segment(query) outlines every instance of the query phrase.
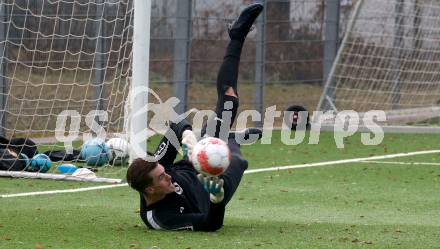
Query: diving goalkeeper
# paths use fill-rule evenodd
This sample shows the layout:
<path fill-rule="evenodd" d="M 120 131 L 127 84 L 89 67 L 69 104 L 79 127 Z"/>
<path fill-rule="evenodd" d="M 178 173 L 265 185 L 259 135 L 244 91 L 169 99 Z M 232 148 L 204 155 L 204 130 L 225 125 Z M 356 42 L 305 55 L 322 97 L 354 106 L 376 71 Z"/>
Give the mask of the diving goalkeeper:
<path fill-rule="evenodd" d="M 216 117 L 209 119 L 207 125 L 202 130 L 202 134 L 227 139 L 231 154 L 230 165 L 224 173 L 218 177 L 209 177 L 199 174 L 194 168 L 188 156 L 185 156 L 183 160 L 173 163 L 177 155 L 177 149 L 171 145 L 166 134 L 162 139 L 155 154 L 161 154 L 166 149 L 164 156 L 157 162 L 150 162 L 141 158 L 136 159 L 131 163 L 127 173 L 127 181 L 131 187 L 140 193 L 140 215 L 145 224 L 152 229 L 171 230 L 185 230 L 214 231 L 222 228 L 225 212 L 225 208 L 235 192 L 248 165 L 247 161 L 241 155 L 240 146 L 236 141 L 237 133 L 229 133 L 230 128 L 234 122 L 239 104 L 237 88 L 237 82 L 240 58 L 244 41 L 256 19 L 263 9 L 262 4 L 252 4 L 243 10 L 239 16 L 228 29 L 230 39 L 223 62 L 218 73 L 217 84 L 217 91 L 218 97 L 215 111 Z M 168 132 L 173 132 L 189 154 L 197 141 L 190 125 L 184 120 L 176 124 L 172 123 Z M 261 129 L 249 128 L 239 135 L 247 140 L 250 135 L 261 137 Z M 224 118 L 224 113 L 230 113 Z"/>

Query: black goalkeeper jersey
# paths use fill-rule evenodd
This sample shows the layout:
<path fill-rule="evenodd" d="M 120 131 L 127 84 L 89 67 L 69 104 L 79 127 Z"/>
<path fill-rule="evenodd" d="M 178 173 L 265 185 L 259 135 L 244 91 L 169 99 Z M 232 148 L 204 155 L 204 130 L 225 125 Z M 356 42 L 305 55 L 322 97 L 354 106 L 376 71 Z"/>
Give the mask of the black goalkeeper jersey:
<path fill-rule="evenodd" d="M 166 195 L 165 198 L 148 206 L 142 193 L 140 196 L 140 214 L 142 219 L 147 226 L 154 229 L 171 230 L 187 230 L 214 231 L 220 229 L 223 224 L 225 211 L 225 207 L 231 199 L 239 184 L 242 176 L 248 165 L 247 161 L 241 157 L 240 147 L 233 138 L 229 138 L 228 145 L 231 152 L 231 158 L 230 167 L 220 176 L 224 181 L 224 198 L 222 202 L 214 204 L 210 201 L 209 194 L 204 188 L 197 178 L 198 173 L 194 168 L 191 162 L 187 160 L 183 160 L 173 163 L 177 155 L 177 149 L 168 141 L 167 136 L 164 136 L 158 146 L 155 155 L 165 154 L 160 158 L 159 162 L 165 169 L 166 173 L 172 177 L 172 181 L 176 188 L 175 192 Z"/>
<path fill-rule="evenodd" d="M 140 214 L 142 219 L 147 226 L 154 229 L 169 230 L 190 230 L 213 231 L 219 229 L 223 224 L 225 209 L 225 203 L 214 204 L 210 202 L 209 194 L 204 188 L 197 178 L 197 172 L 193 167 L 192 163 L 186 160 L 179 161 L 173 164 L 173 161 L 176 156 L 177 152 L 173 146 L 169 146 L 168 140 L 164 139 L 162 142 L 167 144 L 161 147 L 168 147 L 165 156 L 158 162 L 165 167 L 165 172 L 172 177 L 172 181 L 176 188 L 176 191 L 165 196 L 165 198 L 151 205 L 147 206 L 145 199 L 140 193 Z"/>

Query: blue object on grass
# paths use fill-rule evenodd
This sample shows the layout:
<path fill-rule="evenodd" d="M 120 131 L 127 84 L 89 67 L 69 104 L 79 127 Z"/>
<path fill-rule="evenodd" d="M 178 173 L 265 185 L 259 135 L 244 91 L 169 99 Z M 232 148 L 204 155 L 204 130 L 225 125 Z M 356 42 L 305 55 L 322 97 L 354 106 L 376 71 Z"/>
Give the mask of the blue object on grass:
<path fill-rule="evenodd" d="M 72 164 L 62 164 L 57 167 L 57 171 L 58 171 L 64 174 L 70 174 L 74 172 L 78 169 L 78 167 Z"/>

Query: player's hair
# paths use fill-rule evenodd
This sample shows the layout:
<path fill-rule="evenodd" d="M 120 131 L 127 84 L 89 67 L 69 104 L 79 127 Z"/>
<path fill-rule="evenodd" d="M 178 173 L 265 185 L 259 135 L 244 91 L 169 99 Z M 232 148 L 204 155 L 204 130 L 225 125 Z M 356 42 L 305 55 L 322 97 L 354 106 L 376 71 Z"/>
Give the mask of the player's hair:
<path fill-rule="evenodd" d="M 137 158 L 131 163 L 127 171 L 127 176 L 126 174 L 127 181 L 130 187 L 142 193 L 144 192 L 144 189 L 152 184 L 153 180 L 149 173 L 157 167 L 158 163 L 159 162 L 153 162 L 147 161 L 141 158 Z"/>

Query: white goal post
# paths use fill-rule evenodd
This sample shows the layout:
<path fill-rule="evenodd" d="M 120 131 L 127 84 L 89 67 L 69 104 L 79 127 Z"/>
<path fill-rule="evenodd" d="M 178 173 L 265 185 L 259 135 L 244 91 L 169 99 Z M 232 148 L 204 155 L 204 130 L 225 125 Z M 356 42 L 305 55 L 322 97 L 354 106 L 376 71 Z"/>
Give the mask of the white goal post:
<path fill-rule="evenodd" d="M 130 153 L 131 157 L 140 157 L 139 148 L 146 154 L 146 137 L 140 140 L 138 135 L 147 128 L 147 113 L 135 116 L 131 115 L 133 110 L 145 108 L 148 102 L 148 94 L 131 95 L 132 88 L 148 89 L 149 71 L 151 0 L 41 0 L 37 1 L 21 0 L 5 0 L 0 2 L 0 135 L 6 139 L 21 138 L 39 141 L 43 138 L 51 142 L 38 147 L 40 153 L 45 151 L 64 150 L 64 144 L 55 138 L 61 113 L 68 114 L 60 133 L 73 140 L 83 140 L 84 136 L 95 136 L 103 130 L 107 138 L 117 136 L 136 143 L 137 154 Z M 23 172 L 23 177 L 47 178 L 50 174 Z M 10 172 L 3 170 L 0 175 L 15 177 L 20 176 L 19 172 Z M 65 175 L 64 179 L 88 180 Z M 0 149 L 7 148 L 10 144 L 1 143 Z M 81 142 L 73 142 L 78 150 Z M 86 121 L 91 118 L 95 121 L 92 125 Z M 0 152 L 0 163 L 4 159 Z M 58 173 L 53 169 L 47 173 Z M 55 175 L 55 179 L 64 178 Z"/>
<path fill-rule="evenodd" d="M 403 126 L 417 127 L 420 132 L 427 131 L 435 131 L 440 125 L 440 20 L 438 16 L 440 9 L 440 2 L 432 0 L 358 0 L 354 11 L 331 71 L 327 79 L 317 110 L 324 111 L 331 110 L 337 112 L 344 110 L 353 110 L 362 113 L 372 110 L 383 110 L 387 115 L 387 121 L 381 124 L 385 126 L 397 125 L 400 132 Z"/>

